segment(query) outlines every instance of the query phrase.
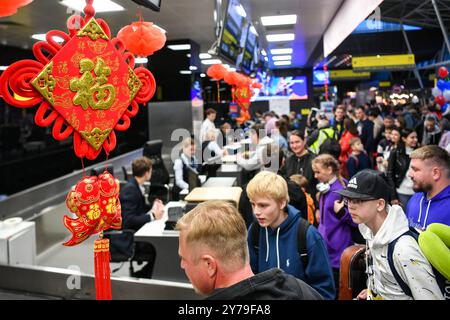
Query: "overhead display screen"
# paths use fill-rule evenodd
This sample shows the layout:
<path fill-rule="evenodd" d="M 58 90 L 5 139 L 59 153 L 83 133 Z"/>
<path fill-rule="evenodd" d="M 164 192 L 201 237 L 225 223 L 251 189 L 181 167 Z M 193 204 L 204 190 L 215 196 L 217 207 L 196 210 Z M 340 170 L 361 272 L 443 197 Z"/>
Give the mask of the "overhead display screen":
<path fill-rule="evenodd" d="M 243 55 L 241 66 L 244 72 L 249 73 L 253 71 L 255 67 L 255 55 L 257 50 L 257 38 L 256 34 L 251 31 L 251 26 L 250 24 L 247 33 L 246 41 L 244 50 Z"/>
<path fill-rule="evenodd" d="M 236 63 L 241 52 L 242 45 L 242 38 L 245 42 L 246 31 L 243 35 L 243 30 L 247 31 L 247 22 L 245 18 L 239 14 L 237 9 L 240 5 L 239 0 L 229 0 L 228 3 L 227 10 L 225 14 L 222 31 L 219 43 L 219 55 L 233 64 L 237 64 Z"/>
<path fill-rule="evenodd" d="M 258 81 L 262 83 L 263 87 L 259 91 L 252 99 L 253 101 L 258 100 L 269 100 L 284 97 L 288 98 L 290 100 L 308 100 L 308 82 L 307 76 L 301 75 L 302 76 L 281 77 L 277 77 L 269 75 L 265 73 L 259 74 L 258 72 L 257 77 Z"/>

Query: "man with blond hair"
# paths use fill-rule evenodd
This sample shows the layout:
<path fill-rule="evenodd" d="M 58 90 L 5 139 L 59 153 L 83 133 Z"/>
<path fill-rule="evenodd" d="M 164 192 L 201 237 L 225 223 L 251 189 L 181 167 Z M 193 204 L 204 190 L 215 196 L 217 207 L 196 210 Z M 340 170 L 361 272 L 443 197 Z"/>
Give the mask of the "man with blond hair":
<path fill-rule="evenodd" d="M 334 299 L 336 294 L 331 266 L 327 250 L 322 237 L 314 226 L 300 216 L 300 212 L 294 207 L 289 204 L 288 186 L 284 178 L 274 173 L 267 171 L 261 171 L 248 184 L 246 190 L 251 203 L 255 220 L 249 228 L 248 242 L 250 253 L 250 261 L 253 272 L 262 272 L 274 267 L 279 268 L 301 280 L 305 281 L 326 299 Z"/>
<path fill-rule="evenodd" d="M 413 182 L 413 189 L 416 193 L 412 197 L 408 203 L 407 210 L 407 214 L 410 226 L 424 231 L 430 223 L 440 223 L 450 225 L 450 155 L 443 149 L 435 145 L 428 145 L 412 151 L 410 169 L 408 173 Z"/>
<path fill-rule="evenodd" d="M 208 299 L 220 300 L 227 299 L 283 299 L 318 300 L 323 299 L 317 292 L 302 281 L 277 269 L 272 269 L 262 273 L 254 275 L 249 264 L 249 256 L 247 244 L 247 233 L 244 220 L 233 205 L 224 201 L 209 201 L 200 204 L 184 216 L 177 222 L 176 229 L 180 231 L 179 244 L 179 253 L 181 260 L 181 265 L 197 293 L 205 296 L 209 295 Z"/>

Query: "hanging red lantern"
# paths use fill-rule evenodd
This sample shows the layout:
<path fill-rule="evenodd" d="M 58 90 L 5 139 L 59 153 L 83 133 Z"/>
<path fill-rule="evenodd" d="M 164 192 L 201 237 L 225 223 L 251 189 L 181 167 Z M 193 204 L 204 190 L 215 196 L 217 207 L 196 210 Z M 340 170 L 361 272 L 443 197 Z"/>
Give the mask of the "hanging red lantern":
<path fill-rule="evenodd" d="M 213 79 L 217 81 L 223 79 L 225 75 L 227 72 L 226 68 L 221 64 L 214 64 L 207 69 L 207 75 Z"/>
<path fill-rule="evenodd" d="M 34 0 L 1 0 L 0 3 L 0 17 L 3 17 L 10 16 L 16 13 L 18 9 L 31 3 Z"/>
<path fill-rule="evenodd" d="M 236 83 L 238 79 L 238 73 L 233 71 L 234 72 L 227 72 L 224 76 L 224 81 L 228 84 L 232 86 L 237 84 Z"/>
<path fill-rule="evenodd" d="M 138 21 L 124 27 L 118 32 L 117 37 L 119 39 L 125 44 L 125 48 L 129 51 L 138 56 L 145 57 L 151 55 L 156 51 L 162 48 L 166 41 L 166 37 L 163 31 L 151 22 Z"/>
<path fill-rule="evenodd" d="M 220 103 L 220 98 L 219 81 L 224 78 L 224 76 L 227 72 L 227 71 L 223 65 L 219 64 L 215 64 L 211 66 L 210 66 L 207 71 L 207 75 L 213 79 L 217 81 L 217 93 L 218 103 Z"/>
<path fill-rule="evenodd" d="M 447 68 L 443 66 L 441 67 L 440 67 L 438 71 L 438 75 L 443 79 L 445 79 L 449 74 L 449 72 Z"/>

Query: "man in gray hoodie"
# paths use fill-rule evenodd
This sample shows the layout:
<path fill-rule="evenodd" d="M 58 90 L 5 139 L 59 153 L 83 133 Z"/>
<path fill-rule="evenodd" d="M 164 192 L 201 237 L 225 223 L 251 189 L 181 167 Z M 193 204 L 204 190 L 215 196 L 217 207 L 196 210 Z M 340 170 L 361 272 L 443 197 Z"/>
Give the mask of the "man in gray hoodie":
<path fill-rule="evenodd" d="M 442 134 L 439 125 L 437 118 L 434 114 L 428 114 L 425 118 L 424 122 L 419 125 L 416 129 L 418 136 L 419 141 L 421 144 L 421 146 L 430 145 L 438 145 Z"/>
<path fill-rule="evenodd" d="M 433 273 L 432 267 L 421 251 L 417 242 L 410 233 L 407 218 L 401 207 L 397 205 L 389 206 L 389 185 L 383 174 L 373 170 L 367 169 L 359 172 L 351 178 L 346 189 L 336 191 L 342 195 L 354 222 L 359 224 L 359 229 L 366 241 L 366 270 L 368 277 L 367 288 L 358 295 L 358 299 L 379 300 L 443 300 L 444 298 Z"/>

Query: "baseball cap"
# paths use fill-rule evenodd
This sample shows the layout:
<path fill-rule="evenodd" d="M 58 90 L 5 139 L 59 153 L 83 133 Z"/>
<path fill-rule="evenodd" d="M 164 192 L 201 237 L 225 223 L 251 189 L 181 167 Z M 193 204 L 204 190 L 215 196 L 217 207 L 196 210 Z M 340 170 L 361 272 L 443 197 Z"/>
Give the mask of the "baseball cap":
<path fill-rule="evenodd" d="M 352 177 L 349 181 L 346 188 L 335 192 L 336 192 L 345 197 L 353 199 L 367 200 L 384 199 L 389 202 L 391 188 L 385 177 L 383 173 L 370 169 L 366 169 L 359 172 Z"/>

